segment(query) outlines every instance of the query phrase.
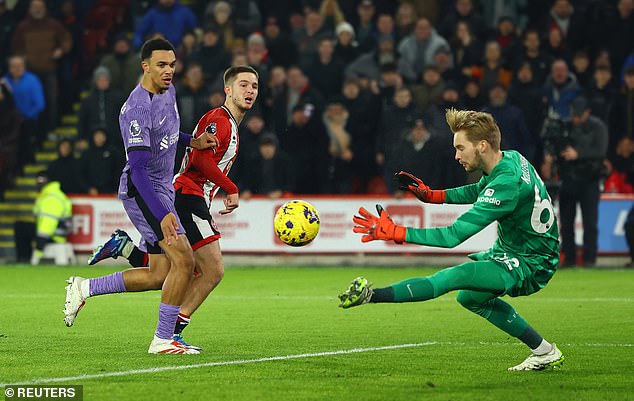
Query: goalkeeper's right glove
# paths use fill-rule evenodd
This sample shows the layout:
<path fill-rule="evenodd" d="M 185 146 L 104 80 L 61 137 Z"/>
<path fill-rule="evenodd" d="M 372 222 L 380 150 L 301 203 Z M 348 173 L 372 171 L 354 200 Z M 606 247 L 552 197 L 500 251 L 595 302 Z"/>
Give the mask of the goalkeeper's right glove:
<path fill-rule="evenodd" d="M 400 189 L 411 191 L 419 200 L 429 203 L 444 203 L 446 195 L 445 190 L 432 190 L 430 187 L 423 183 L 423 181 L 411 174 L 403 171 L 396 173 L 394 177 L 398 184 Z"/>

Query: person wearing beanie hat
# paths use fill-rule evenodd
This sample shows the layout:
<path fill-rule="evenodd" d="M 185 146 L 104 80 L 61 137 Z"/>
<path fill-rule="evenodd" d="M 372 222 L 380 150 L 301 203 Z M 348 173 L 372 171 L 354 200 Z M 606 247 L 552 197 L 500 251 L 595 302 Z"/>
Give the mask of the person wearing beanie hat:
<path fill-rule="evenodd" d="M 92 141 L 92 133 L 98 128 L 103 128 L 107 135 L 107 142 L 123 151 L 121 136 L 119 134 L 119 123 L 118 118 L 120 109 L 125 99 L 123 94 L 119 89 L 111 87 L 111 74 L 109 69 L 104 66 L 99 66 L 93 72 L 93 80 L 94 84 L 88 97 L 82 100 L 80 105 L 78 125 L 79 142 L 77 144 L 78 149 L 85 150 Z"/>
<path fill-rule="evenodd" d="M 337 37 L 342 33 L 345 32 L 349 33 L 352 37 L 354 40 L 355 32 L 353 26 L 349 23 L 345 21 L 343 21 L 336 26 L 335 33 Z"/>
<path fill-rule="evenodd" d="M 95 80 L 95 84 L 99 78 L 105 78 L 109 81 L 111 80 L 111 76 L 110 72 L 108 68 L 104 66 L 99 66 L 94 70 L 93 75 L 93 79 Z"/>
<path fill-rule="evenodd" d="M 355 31 L 352 25 L 345 21 L 338 24 L 335 30 L 336 36 L 335 50 L 334 51 L 333 56 L 343 62 L 347 65 L 353 62 L 358 57 L 360 53 L 358 48 L 358 44 L 355 40 Z"/>

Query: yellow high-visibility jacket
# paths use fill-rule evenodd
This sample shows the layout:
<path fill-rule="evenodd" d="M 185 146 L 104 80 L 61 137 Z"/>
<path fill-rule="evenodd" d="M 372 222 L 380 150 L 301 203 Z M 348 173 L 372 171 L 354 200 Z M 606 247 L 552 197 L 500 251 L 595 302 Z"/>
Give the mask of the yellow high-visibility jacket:
<path fill-rule="evenodd" d="M 43 238 L 49 238 L 55 242 L 66 242 L 66 238 L 71 230 L 72 204 L 68 197 L 62 191 L 59 181 L 52 181 L 44 186 L 36 199 L 33 212 L 36 218 L 36 236 Z"/>

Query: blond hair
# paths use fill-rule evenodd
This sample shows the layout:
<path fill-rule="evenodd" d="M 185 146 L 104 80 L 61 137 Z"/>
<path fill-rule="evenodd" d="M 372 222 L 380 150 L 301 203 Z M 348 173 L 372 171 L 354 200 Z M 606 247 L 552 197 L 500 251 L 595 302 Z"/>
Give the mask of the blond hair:
<path fill-rule="evenodd" d="M 452 108 L 446 110 L 446 120 L 452 132 L 464 131 L 466 137 L 470 142 L 475 143 L 482 140 L 486 140 L 490 145 L 493 151 L 500 151 L 501 136 L 499 128 L 495 120 L 491 114 L 484 112 L 479 112 L 468 110 L 457 110 Z"/>

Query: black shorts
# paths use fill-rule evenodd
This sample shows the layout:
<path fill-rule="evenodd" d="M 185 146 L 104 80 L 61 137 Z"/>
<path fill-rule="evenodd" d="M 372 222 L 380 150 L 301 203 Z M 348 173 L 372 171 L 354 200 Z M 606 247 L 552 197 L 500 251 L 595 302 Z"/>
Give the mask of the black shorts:
<path fill-rule="evenodd" d="M 206 202 L 204 198 L 199 196 L 188 194 L 183 194 L 177 190 L 175 198 L 175 206 L 177 213 L 185 232 L 191 246 L 194 251 L 203 246 L 219 239 L 221 235 L 210 213 Z"/>

